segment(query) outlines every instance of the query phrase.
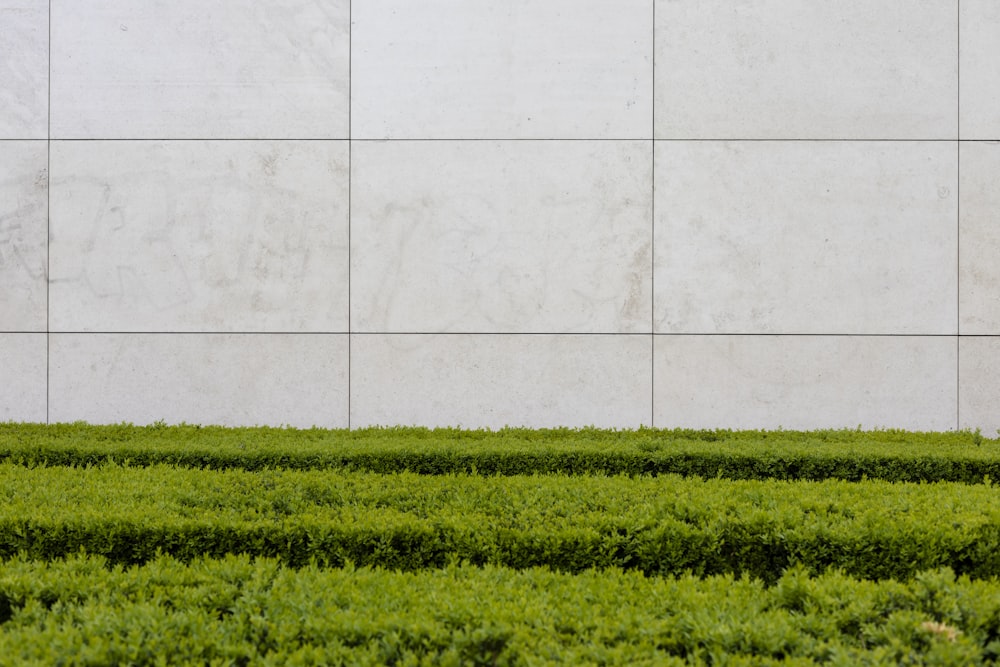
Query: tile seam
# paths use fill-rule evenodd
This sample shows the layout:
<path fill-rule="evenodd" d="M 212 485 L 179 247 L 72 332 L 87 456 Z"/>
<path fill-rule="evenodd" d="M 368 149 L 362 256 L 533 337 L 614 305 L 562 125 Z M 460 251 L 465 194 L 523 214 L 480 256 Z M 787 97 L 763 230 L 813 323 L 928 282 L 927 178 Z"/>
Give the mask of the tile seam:
<path fill-rule="evenodd" d="M 692 142 L 705 142 L 810 143 L 954 143 L 956 138 L 887 138 L 853 137 L 843 138 L 789 137 L 752 138 L 742 137 L 694 137 L 690 138 L 638 137 L 494 137 L 380 138 L 360 138 L 349 136 L 343 137 L 151 137 L 53 137 L 42 139 L 0 138 L 0 142 L 27 141 L 90 142 L 257 142 L 334 142 L 343 141 L 367 143 L 500 142 L 667 142 L 675 143 Z M 1000 141 L 998 137 L 993 139 L 957 139 L 962 142 L 985 141 Z"/>
<path fill-rule="evenodd" d="M 348 336 L 400 335 L 413 336 L 613 336 L 638 337 L 643 336 L 668 337 L 783 337 L 789 338 L 802 337 L 859 338 L 956 338 L 954 333 L 896 333 L 792 332 L 683 332 L 557 331 L 421 331 L 368 331 L 364 330 L 342 331 L 181 331 L 155 330 L 142 331 L 128 330 L 50 330 L 45 332 L 26 330 L 0 331 L 3 334 L 32 334 L 47 333 L 53 335 L 174 335 L 193 336 L 197 335 L 214 336 L 236 335 L 245 336 Z M 981 338 L 998 337 L 993 334 L 962 334 L 961 338 Z"/>
<path fill-rule="evenodd" d="M 45 385 L 46 389 L 45 404 L 45 423 L 51 423 L 50 410 L 51 380 L 51 304 L 50 300 L 51 270 L 50 260 L 51 256 L 51 201 L 52 169 L 51 152 L 52 134 L 51 130 L 52 108 L 52 0 L 48 1 L 47 89 L 46 172 L 46 266 L 45 275 L 46 297 L 46 320 Z"/>
<path fill-rule="evenodd" d="M 354 43 L 353 36 L 353 0 L 348 0 L 348 102 L 347 109 L 348 121 L 347 136 L 348 158 L 348 188 L 347 192 L 348 238 L 348 269 L 347 286 L 348 290 L 347 309 L 347 321 L 348 325 L 347 342 L 347 427 L 351 431 L 352 425 L 352 361 L 353 357 L 352 342 L 352 265 L 353 261 L 352 234 L 353 217 L 352 212 L 353 164 L 353 50 Z"/>
<path fill-rule="evenodd" d="M 656 352 L 655 321 L 655 298 L 656 294 L 655 267 L 656 181 L 656 79 L 656 0 L 651 0 L 652 12 L 651 76 L 652 80 L 651 95 L 651 137 L 650 141 L 651 151 L 651 205 L 650 230 L 651 234 L 650 253 L 651 278 L 650 317 L 650 426 L 655 429 L 655 382 Z"/>
<path fill-rule="evenodd" d="M 956 393 L 955 416 L 955 430 L 961 429 L 961 270 L 961 118 L 961 0 L 956 0 L 956 183 L 956 331 L 955 348 L 956 356 L 955 385 Z"/>

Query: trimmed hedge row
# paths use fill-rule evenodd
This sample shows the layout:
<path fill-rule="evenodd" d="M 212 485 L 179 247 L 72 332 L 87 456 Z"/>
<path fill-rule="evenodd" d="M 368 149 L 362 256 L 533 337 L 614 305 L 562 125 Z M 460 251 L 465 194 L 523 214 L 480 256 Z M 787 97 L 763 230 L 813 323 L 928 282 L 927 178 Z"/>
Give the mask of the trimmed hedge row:
<path fill-rule="evenodd" d="M 786 567 L 800 564 L 816 574 L 834 566 L 858 577 L 906 579 L 918 571 L 944 566 L 980 579 L 1000 574 L 1000 508 L 992 485 L 754 481 L 705 480 L 667 476 L 653 478 L 548 476 L 516 477 L 385 475 L 338 471 L 209 471 L 166 467 L 28 468 L 0 463 L 0 558 L 20 553 L 42 561 L 85 550 L 119 563 L 146 563 L 160 551 L 185 559 L 237 553 L 276 557 L 296 567 L 310 562 L 340 566 L 349 562 L 409 570 L 442 566 L 455 561 L 516 567 L 544 566 L 571 572 L 612 565 L 653 574 L 748 574 L 772 583 Z"/>
<path fill-rule="evenodd" d="M 733 577 L 662 579 L 613 570 L 567 576 L 540 569 L 522 570 L 457 566 L 414 573 L 396 573 L 364 568 L 288 570 L 274 561 L 232 557 L 219 560 L 199 559 L 185 565 L 165 556 L 132 570 L 109 569 L 100 558 L 82 557 L 47 564 L 15 560 L 0 565 L 0 665 L 100 664 L 463 665 L 629 664 L 644 665 L 975 665 L 995 662 L 1000 654 L 1000 582 L 957 579 L 950 570 L 922 572 L 909 583 L 856 581 L 835 572 L 812 579 L 799 570 L 786 573 L 773 587 Z"/>
<path fill-rule="evenodd" d="M 490 475 L 544 474 L 671 474 L 738 479 L 860 480 L 866 478 L 894 481 L 948 481 L 979 484 L 988 479 L 1000 479 L 1000 441 L 984 439 L 978 432 L 910 433 L 899 431 L 825 431 L 799 432 L 655 430 L 621 431 L 585 429 L 473 431 L 410 428 L 343 430 L 162 426 L 138 427 L 126 424 L 112 426 L 13 424 L 0 424 L 0 459 L 27 465 L 78 466 L 110 461 L 139 465 L 163 463 L 196 468 L 261 470 L 270 468 L 363 470 L 382 473 L 409 471 L 427 475 L 463 472 Z"/>

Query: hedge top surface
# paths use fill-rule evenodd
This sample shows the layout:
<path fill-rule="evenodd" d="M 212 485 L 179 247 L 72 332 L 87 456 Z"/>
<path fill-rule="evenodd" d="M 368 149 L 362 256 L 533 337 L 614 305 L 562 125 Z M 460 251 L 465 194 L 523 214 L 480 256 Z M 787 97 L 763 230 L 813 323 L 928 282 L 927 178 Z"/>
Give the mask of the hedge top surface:
<path fill-rule="evenodd" d="M 184 558 L 238 552 L 279 558 L 300 565 L 312 560 L 337 567 L 347 562 L 410 570 L 464 561 L 521 568 L 541 565 L 573 572 L 595 567 L 628 567 L 651 575 L 743 573 L 771 582 L 789 566 L 800 565 L 817 574 L 831 567 L 871 579 L 908 578 L 920 570 L 946 566 L 977 579 L 1000 575 L 1000 507 L 994 485 L 906 484 L 872 480 L 866 482 L 702 479 L 673 477 L 417 475 L 334 470 L 291 471 L 195 470 L 162 465 L 139 468 L 117 466 L 29 468 L 6 463 L 0 465 L 0 559 L 19 554 L 48 561 L 84 550 L 124 563 L 143 563 L 160 551 Z"/>
<path fill-rule="evenodd" d="M 945 569 L 923 572 L 908 583 L 857 581 L 834 571 L 812 579 L 801 568 L 788 571 L 770 588 L 758 581 L 730 576 L 650 578 L 614 569 L 566 575 L 548 570 L 458 566 L 409 573 L 366 568 L 325 569 L 307 565 L 295 571 L 274 560 L 234 556 L 183 563 L 163 555 L 142 566 L 123 569 L 98 558 L 73 556 L 64 561 L 42 563 L 16 559 L 0 564 L 0 664 L 240 664 L 465 665 L 469 664 L 680 665 L 970 665 L 994 663 L 999 653 L 1000 581 L 971 581 Z"/>
<path fill-rule="evenodd" d="M 0 437 L 24 436 L 58 439 L 95 439 L 118 441 L 156 436 L 161 441 L 204 439 L 218 441 L 254 439 L 264 437 L 275 439 L 293 439 L 297 441 L 336 443 L 390 439 L 399 441 L 424 440 L 474 441 L 481 442 L 502 441 L 582 443 L 589 442 L 647 442 L 658 443 L 684 441 L 718 442 L 759 441 L 812 444 L 860 444 L 877 442 L 883 444 L 973 445 L 978 446 L 992 444 L 1000 449 L 1000 438 L 991 438 L 972 430 L 922 432 L 899 429 L 874 429 L 766 430 L 700 429 L 667 428 L 609 429 L 593 427 L 528 428 L 506 427 L 495 430 L 452 427 L 432 428 L 416 426 L 379 426 L 356 429 L 340 429 L 257 426 L 234 427 L 180 423 L 172 426 L 160 421 L 146 426 L 127 423 L 97 425 L 79 422 L 50 424 L 13 422 L 0 422 Z"/>
<path fill-rule="evenodd" d="M 675 474 L 738 479 L 834 479 L 859 480 L 866 477 L 898 481 L 951 481 L 971 483 L 1000 478 L 1000 442 L 969 431 L 920 433 L 895 430 L 758 431 L 638 429 L 633 432 L 597 429 L 502 429 L 498 431 L 412 428 L 372 428 L 356 430 L 203 427 L 191 425 L 163 426 L 60 424 L 55 425 L 0 423 L 0 459 L 31 465 L 86 465 L 109 461 L 139 465 L 162 463 L 202 468 L 291 469 L 344 468 L 386 473 L 406 470 L 423 474 L 470 472 L 505 475 L 543 473 L 586 474 Z"/>
<path fill-rule="evenodd" d="M 843 481 L 726 480 L 677 477 L 572 476 L 552 475 L 501 477 L 459 474 L 424 476 L 411 473 L 382 474 L 354 471 L 290 471 L 194 470 L 161 465 L 139 468 L 108 464 L 86 468 L 28 468 L 0 462 L 0 521 L 127 520 L 137 517 L 191 521 L 206 520 L 271 525 L 296 518 L 348 524 L 371 525 L 377 515 L 391 521 L 401 518 L 507 529 L 550 529 L 579 526 L 617 527 L 627 525 L 644 530 L 672 522 L 695 527 L 708 527 L 731 522 L 762 522 L 796 530 L 824 526 L 919 528 L 929 540 L 932 524 L 966 532 L 982 526 L 1000 526 L 1000 505 L 995 486 L 942 483 L 894 483 L 877 480 L 855 483 Z"/>

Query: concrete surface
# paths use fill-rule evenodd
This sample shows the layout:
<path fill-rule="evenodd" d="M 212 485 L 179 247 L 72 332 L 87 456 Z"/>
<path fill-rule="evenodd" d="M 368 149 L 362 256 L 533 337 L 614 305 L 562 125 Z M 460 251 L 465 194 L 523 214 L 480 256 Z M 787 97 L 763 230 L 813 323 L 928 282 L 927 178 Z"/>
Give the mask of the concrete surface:
<path fill-rule="evenodd" d="M 1000 337 L 961 337 L 959 343 L 959 428 L 980 429 L 983 434 L 989 437 L 996 437 L 1000 429 L 1000 411 L 997 407 L 1000 403 Z"/>
<path fill-rule="evenodd" d="M 1000 239 L 1000 146 L 1000 142 L 963 142 L 961 146 L 961 205 L 960 228 L 961 260 L 959 278 L 961 286 L 960 321 L 961 334 L 989 335 L 1000 336 Z"/>
<path fill-rule="evenodd" d="M 51 61 L 52 139 L 305 138 L 348 139 L 350 38 L 349 33 L 349 0 L 285 0 L 281 2 L 177 0 L 51 0 L 52 16 Z"/>
<path fill-rule="evenodd" d="M 46 400 L 47 382 L 46 378 L 47 338 L 46 333 L 0 333 L 0 378 L 5 378 L 0 384 L 0 421 L 46 422 Z"/>
<path fill-rule="evenodd" d="M 957 156 L 954 144 L 943 142 L 659 142 L 656 148 L 655 313 L 656 333 L 956 334 L 957 190 Z"/>
<path fill-rule="evenodd" d="M 351 422 L 353 426 L 408 424 L 498 428 L 506 425 L 533 427 L 561 425 L 637 428 L 648 422 L 652 352 L 648 335 L 353 335 L 352 340 Z"/>
<path fill-rule="evenodd" d="M 652 0 L 461 0 L 423 0 L 415 3 L 396 0 L 365 0 L 352 7 L 352 137 L 362 139 L 568 138 L 613 139 L 649 138 L 651 130 L 653 53 Z"/>
<path fill-rule="evenodd" d="M 960 0 L 961 14 L 961 102 L 959 118 L 961 139 L 1000 140 L 1000 79 L 997 75 L 1000 58 L 997 47 L 1000 42 L 1000 4 L 993 0 Z"/>
<path fill-rule="evenodd" d="M 382 332 L 646 332 L 650 331 L 651 266 L 651 147 L 649 142 L 585 141 L 563 142 L 506 141 L 502 142 L 405 141 L 380 143 L 359 142 L 352 151 L 352 330 Z"/>
<path fill-rule="evenodd" d="M 955 102 L 957 95 L 957 2 L 950 0 L 839 0 L 830 3 L 805 0 L 656 0 L 656 137 L 663 139 L 956 139 L 957 135 Z"/>
<path fill-rule="evenodd" d="M 342 141 L 52 141 L 50 326 L 54 331 L 219 332 L 346 332 L 348 328 L 348 145 Z"/>
<path fill-rule="evenodd" d="M 740 336 L 655 336 L 655 423 L 693 428 L 716 428 L 721 421 L 731 428 L 768 428 L 803 429 L 855 427 L 924 430 L 949 430 L 956 424 L 956 345 L 954 336 L 790 336 L 768 335 Z"/>
<path fill-rule="evenodd" d="M 46 277 L 47 255 L 48 158 L 46 141 L 2 141 L 0 145 L 0 332 L 46 331 L 47 293 Z"/>
<path fill-rule="evenodd" d="M 200 334 L 50 334 L 49 421 L 57 422 L 86 421 L 100 423 L 151 423 L 158 420 L 175 423 L 239 425 L 256 424 L 334 427 L 347 427 L 347 360 L 348 344 L 347 335 Z"/>
<path fill-rule="evenodd" d="M 992 0 L 511 0 L 360 0 L 215 0 L 0 0 L 0 419 L 320 425 L 609 426 L 981 428 L 988 436 L 1000 429 L 1000 218 L 1000 6 Z"/>
<path fill-rule="evenodd" d="M 0 0 L 0 140 L 13 139 L 47 139 L 48 111 L 48 54 L 49 46 L 48 23 L 48 0 Z"/>

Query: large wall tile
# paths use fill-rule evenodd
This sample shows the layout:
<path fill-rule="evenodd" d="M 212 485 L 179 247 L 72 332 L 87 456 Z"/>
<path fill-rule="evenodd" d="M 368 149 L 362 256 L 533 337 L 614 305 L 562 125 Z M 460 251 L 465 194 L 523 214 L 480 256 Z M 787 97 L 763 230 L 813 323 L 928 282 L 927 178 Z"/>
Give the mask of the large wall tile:
<path fill-rule="evenodd" d="M 47 203 L 48 191 L 47 160 L 47 144 L 42 141 L 0 141 L 0 331 L 44 331 L 46 327 Z"/>
<path fill-rule="evenodd" d="M 956 333 L 957 193 L 957 158 L 953 142 L 768 142 L 658 142 L 656 147 L 655 324 L 657 333 L 761 333 L 952 334 Z"/>
<path fill-rule="evenodd" d="M 48 135 L 48 71 L 49 65 L 48 0 L 0 0 L 0 139 L 45 139 Z"/>
<path fill-rule="evenodd" d="M 960 42 L 961 66 L 960 130 L 962 139 L 1000 139 L 1000 78 L 997 74 L 1000 68 L 1000 4 L 995 0 L 960 0 L 961 20 Z"/>
<path fill-rule="evenodd" d="M 651 158 L 649 142 L 406 142 L 356 142 L 352 158 L 352 330 L 357 331 L 399 332 L 649 332 L 651 325 Z"/>
<path fill-rule="evenodd" d="M 966 429 L 980 429 L 985 437 L 995 438 L 1000 436 L 1000 366 L 1000 337 L 962 337 L 959 341 L 959 427 Z"/>
<path fill-rule="evenodd" d="M 47 353 L 46 334 L 0 334 L 0 416 L 0 421 L 33 422 L 46 422 L 47 379 L 46 375 Z"/>
<path fill-rule="evenodd" d="M 65 138 L 347 138 L 349 111 L 349 0 L 286 0 L 277 3 L 252 0 L 161 0 L 141 2 L 130 0 L 52 0 L 52 137 Z"/>
<path fill-rule="evenodd" d="M 129 422 L 147 424 L 159 420 L 200 424 L 346 427 L 348 414 L 348 336 L 344 335 L 126 334 L 52 334 L 51 339 L 51 420 L 60 422 L 84 420 L 96 423 Z"/>
<path fill-rule="evenodd" d="M 352 106 L 352 135 L 357 138 L 648 138 L 652 137 L 652 0 L 482 0 L 401 2 L 397 0 L 366 0 L 353 7 Z"/>
<path fill-rule="evenodd" d="M 55 331 L 204 331 L 343 332 L 348 330 L 348 150 L 346 142 L 248 141 L 108 142 L 53 142 L 52 151 L 51 232 L 51 326 Z"/>
<path fill-rule="evenodd" d="M 655 426 L 664 427 L 759 429 L 803 429 L 863 427 L 868 428 L 894 427 L 916 430 L 947 430 L 956 427 L 956 338 L 948 337 L 764 336 L 655 336 Z"/>
<path fill-rule="evenodd" d="M 483 335 L 354 335 L 352 341 L 352 426 L 360 427 L 370 425 L 412 424 L 474 428 L 583 426 L 633 428 L 649 423 L 651 394 L 651 345 L 649 336 L 543 335 L 539 336 Z"/>
<path fill-rule="evenodd" d="M 957 52 L 956 43 L 957 3 L 953 0 L 911 0 L 887 2 L 864 0 L 813 1 L 807 0 L 656 0 L 656 133 L 658 138 L 689 139 L 809 138 L 882 139 L 956 139 Z"/>
<path fill-rule="evenodd" d="M 1000 211 L 1000 142 L 963 142 L 961 146 L 961 173 L 960 196 L 961 200 L 960 243 L 960 298 L 961 334 L 1000 334 Z"/>

